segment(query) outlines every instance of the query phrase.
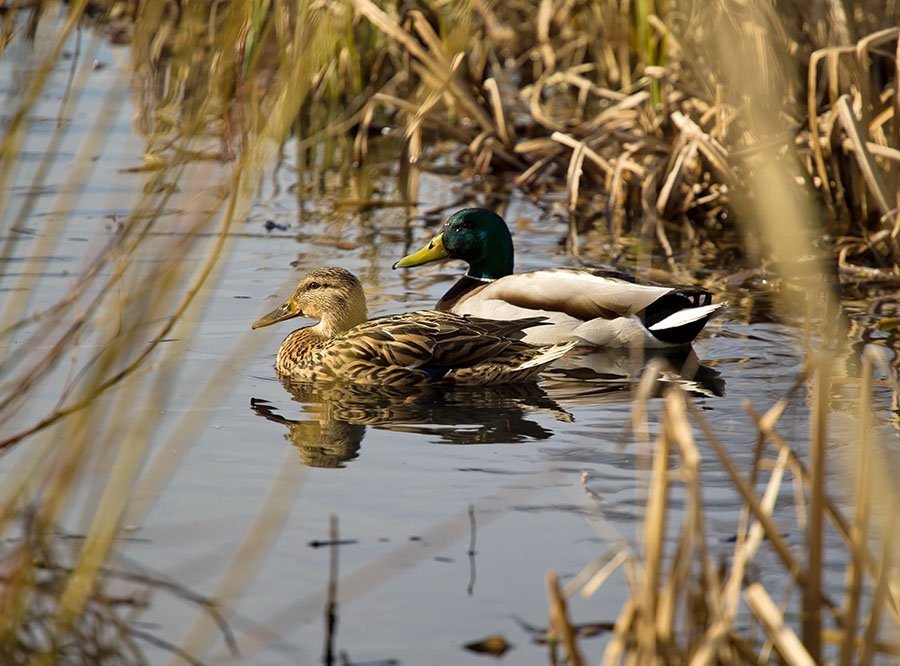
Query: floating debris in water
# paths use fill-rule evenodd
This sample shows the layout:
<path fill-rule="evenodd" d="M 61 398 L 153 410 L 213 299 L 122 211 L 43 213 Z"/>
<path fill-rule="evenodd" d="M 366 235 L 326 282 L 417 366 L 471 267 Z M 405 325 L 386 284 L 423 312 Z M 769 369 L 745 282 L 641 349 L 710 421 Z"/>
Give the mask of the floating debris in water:
<path fill-rule="evenodd" d="M 340 539 L 336 540 L 315 540 L 309 541 L 307 545 L 312 548 L 317 548 L 330 546 L 353 545 L 360 542 L 356 539 Z"/>
<path fill-rule="evenodd" d="M 272 230 L 287 231 L 289 225 L 277 223 L 273 220 L 267 219 L 264 224 L 266 231 L 274 231 Z"/>
<path fill-rule="evenodd" d="M 479 640 L 468 643 L 463 646 L 465 650 L 481 654 L 487 654 L 498 658 L 503 656 L 509 650 L 513 647 L 503 636 L 496 634 Z"/>

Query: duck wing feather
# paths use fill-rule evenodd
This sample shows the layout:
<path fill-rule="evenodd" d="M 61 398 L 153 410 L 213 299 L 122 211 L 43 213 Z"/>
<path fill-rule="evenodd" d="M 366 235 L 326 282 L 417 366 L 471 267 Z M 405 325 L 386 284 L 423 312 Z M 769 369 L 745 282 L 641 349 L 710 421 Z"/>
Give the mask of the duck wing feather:
<path fill-rule="evenodd" d="M 403 368 L 441 368 L 470 367 L 501 355 L 512 344 L 524 337 L 524 329 L 542 324 L 545 319 L 536 317 L 507 321 L 495 321 L 431 310 L 377 318 L 368 321 L 334 338 L 325 353 L 333 366 L 335 362 L 352 360 L 363 361 L 384 367 L 391 366 Z"/>
<path fill-rule="evenodd" d="M 506 276 L 493 282 L 477 293 L 478 300 L 499 300 L 521 308 L 562 313 L 585 322 L 599 317 L 608 320 L 637 314 L 673 290 L 668 287 L 641 284 L 621 274 L 611 272 L 561 268 L 541 270 Z"/>

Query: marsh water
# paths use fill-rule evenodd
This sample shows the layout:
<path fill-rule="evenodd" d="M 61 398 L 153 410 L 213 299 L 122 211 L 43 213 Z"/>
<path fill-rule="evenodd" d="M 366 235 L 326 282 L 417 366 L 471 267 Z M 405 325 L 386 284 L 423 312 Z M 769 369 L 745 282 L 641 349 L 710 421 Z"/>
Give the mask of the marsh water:
<path fill-rule="evenodd" d="M 200 646 L 204 661 L 267 664 L 319 663 L 324 652 L 326 595 L 332 562 L 330 518 L 338 520 L 338 618 L 333 647 L 357 664 L 479 664 L 487 659 L 462 646 L 497 633 L 513 645 L 507 663 L 548 664 L 547 647 L 534 642 L 526 626 L 547 626 L 546 572 L 554 569 L 564 582 L 622 541 L 638 549 L 651 448 L 630 430 L 634 390 L 648 360 L 622 351 L 591 352 L 568 358 L 535 384 L 504 388 L 419 390 L 402 395 L 341 390 L 295 390 L 274 378 L 273 354 L 295 321 L 250 333 L 250 323 L 285 297 L 304 270 L 323 265 L 342 265 L 362 278 L 373 315 L 431 307 L 463 269 L 457 262 L 396 272 L 390 264 L 429 238 L 443 216 L 466 204 L 499 205 L 514 231 L 519 271 L 576 262 L 566 250 L 567 225 L 513 189 L 487 199 L 461 177 L 422 173 L 416 207 L 378 206 L 371 201 L 397 202 L 396 155 L 387 141 L 364 170 L 337 168 L 311 173 L 297 166 L 289 143 L 237 229 L 190 328 L 172 336 L 171 345 L 180 345 L 176 389 L 164 406 L 133 404 L 134 416 L 156 409 L 160 433 L 147 457 L 147 475 L 167 478 L 163 493 L 143 496 L 138 484 L 119 551 L 124 561 L 222 602 L 241 654 L 233 657 L 215 627 L 192 605 L 159 593 L 138 620 L 144 629 L 175 643 Z M 2 268 L 2 299 L 18 297 L 27 289 L 31 309 L 53 301 L 84 268 L 91 252 L 109 239 L 151 177 L 139 168 L 148 141 L 137 129 L 128 50 L 86 33 L 74 71 L 86 81 L 79 99 L 68 99 L 64 122 L 57 122 L 72 60 L 59 61 L 28 128 L 20 164 L 6 197 L 7 215 L 16 215 L 27 200 L 33 206 L 16 230 L 15 250 Z M 803 313 L 777 317 L 764 294 L 726 285 L 735 268 L 691 261 L 692 276 L 710 284 L 729 305 L 710 323 L 689 352 L 671 355 L 663 386 L 679 384 L 707 416 L 739 467 L 753 460 L 756 434 L 743 403 L 763 412 L 791 390 L 803 366 Z M 740 501 L 716 456 L 701 438 L 703 482 L 712 549 L 724 557 L 732 550 Z M 570 614 L 575 623 L 613 623 L 627 594 L 621 568 L 592 598 L 572 597 Z M 0 96 L 11 101 L 26 82 L 35 53 L 10 52 L 0 64 Z M 809 431 L 809 405 L 796 398 L 778 424 L 782 435 L 802 448 Z M 855 427 L 836 388 L 831 422 L 833 465 L 840 464 L 842 444 Z M 785 494 L 776 511 L 792 546 L 803 543 L 790 494 Z M 602 233 L 586 239 L 580 259 L 596 266 L 608 262 Z M 185 232 L 177 203 L 148 245 Z M 18 417 L 24 425 L 59 397 L 51 386 Z M 606 640 L 603 632 L 582 642 L 582 649 L 596 662 Z M 648 400 L 649 443 L 658 430 L 659 394 Z M 178 184 L 181 202 L 203 193 L 187 180 Z M 848 351 L 847 377 L 854 377 L 861 344 Z M 674 488 L 668 507 L 676 519 L 682 508 L 680 489 Z M 151 662 L 167 662 L 167 652 L 147 646 Z M 825 558 L 829 571 L 842 572 L 840 555 Z M 81 515 L 68 519 L 73 533 L 85 530 Z M 764 581 L 769 574 L 763 565 L 752 573 Z M 41 243 L 54 224 L 56 241 Z M 890 437 L 894 424 L 877 424 Z M 35 192 L 36 174 L 47 170 Z"/>

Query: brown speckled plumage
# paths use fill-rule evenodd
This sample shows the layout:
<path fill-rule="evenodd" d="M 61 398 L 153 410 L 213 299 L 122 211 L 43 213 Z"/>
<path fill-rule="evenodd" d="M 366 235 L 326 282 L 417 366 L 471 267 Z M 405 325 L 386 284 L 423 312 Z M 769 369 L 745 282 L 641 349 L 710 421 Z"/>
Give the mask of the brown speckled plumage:
<path fill-rule="evenodd" d="M 278 351 L 275 367 L 280 375 L 307 382 L 342 380 L 361 384 L 412 385 L 439 380 L 465 384 L 487 384 L 523 381 L 533 378 L 547 365 L 573 346 L 537 347 L 521 342 L 525 329 L 542 324 L 543 318 L 537 317 L 508 321 L 494 321 L 433 310 L 419 311 L 367 320 L 365 298 L 359 281 L 347 270 L 336 268 L 314 269 L 302 279 L 291 298 L 283 305 L 254 324 L 254 328 L 300 315 L 321 319 L 318 324 L 296 330 L 285 338 Z"/>

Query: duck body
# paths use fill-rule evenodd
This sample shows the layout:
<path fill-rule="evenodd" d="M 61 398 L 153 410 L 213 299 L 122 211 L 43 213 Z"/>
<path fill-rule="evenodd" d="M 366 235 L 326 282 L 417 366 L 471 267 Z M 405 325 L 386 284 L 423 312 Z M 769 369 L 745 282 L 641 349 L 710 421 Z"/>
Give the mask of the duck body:
<path fill-rule="evenodd" d="M 256 328 L 297 316 L 320 318 L 320 323 L 291 332 L 280 345 L 275 364 L 278 375 L 300 382 L 325 382 L 344 381 L 359 384 L 389 386 L 415 385 L 438 381 L 472 385 L 526 381 L 533 379 L 544 367 L 567 352 L 574 344 L 538 347 L 523 342 L 525 330 L 545 323 L 539 316 L 505 321 L 488 320 L 436 310 L 426 310 L 371 319 L 366 318 L 365 298 L 358 280 L 350 272 L 336 268 L 323 268 L 310 271 L 287 302 L 255 323 Z"/>
<path fill-rule="evenodd" d="M 563 354 L 543 356 L 548 350 L 521 341 L 526 328 L 543 324 L 540 316 L 500 322 L 434 310 L 423 310 L 410 313 L 374 318 L 332 338 L 321 337 L 314 326 L 298 329 L 285 338 L 278 351 L 275 367 L 279 374 L 301 382 L 346 381 L 358 384 L 415 385 L 439 380 L 471 385 L 526 381 L 534 378 L 544 366 Z"/>
<path fill-rule="evenodd" d="M 690 344 L 719 306 L 711 303 L 711 294 L 703 289 L 666 287 L 640 283 L 624 275 L 609 271 L 574 268 L 553 268 L 505 276 L 492 281 L 482 281 L 463 276 L 437 304 L 437 310 L 497 319 L 513 319 L 532 316 L 543 316 L 549 325 L 527 330 L 524 340 L 533 344 L 552 344 L 575 338 L 583 343 L 601 347 L 624 347 L 641 344 L 651 349 Z"/>
<path fill-rule="evenodd" d="M 712 293 L 700 288 L 659 286 L 642 282 L 626 274 L 608 270 L 584 268 L 554 268 L 514 274 L 512 240 L 507 226 L 501 217 L 486 209 L 464 209 L 451 216 L 440 232 L 425 248 L 400 260 L 394 267 L 409 267 L 447 258 L 457 258 L 469 262 L 469 271 L 438 301 L 437 310 L 496 319 L 513 319 L 536 316 L 544 317 L 549 324 L 527 330 L 524 340 L 534 344 L 553 344 L 575 339 L 584 344 L 606 347 L 625 347 L 637 345 L 658 348 L 687 345 L 692 341 L 722 304 L 712 304 Z"/>

